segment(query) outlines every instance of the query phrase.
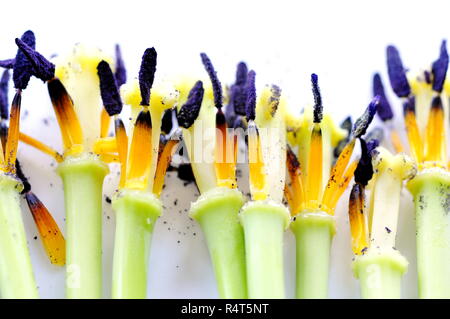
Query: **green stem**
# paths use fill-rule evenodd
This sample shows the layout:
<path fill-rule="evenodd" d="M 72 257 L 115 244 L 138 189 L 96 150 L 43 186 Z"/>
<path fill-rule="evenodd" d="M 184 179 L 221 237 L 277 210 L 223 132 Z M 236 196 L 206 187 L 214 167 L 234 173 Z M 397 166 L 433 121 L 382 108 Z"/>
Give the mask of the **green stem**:
<path fill-rule="evenodd" d="M 28 249 L 26 236 L 21 214 L 19 194 L 23 186 L 19 181 L 12 177 L 1 173 L 0 178 L 0 294 L 2 298 L 14 299 L 21 298 L 38 298 L 38 292 L 34 277 Z"/>
<path fill-rule="evenodd" d="M 242 227 L 239 222 L 238 215 L 240 209 L 244 201 L 242 194 L 238 190 L 221 187 L 217 187 L 201 195 L 197 201 L 192 204 L 190 212 L 191 217 L 198 221 L 204 234 L 213 265 L 219 293 L 219 297 L 227 299 L 242 299 L 247 298 L 247 286 L 245 262 L 245 252 L 244 237 Z"/>
<path fill-rule="evenodd" d="M 393 249 L 385 250 L 383 251 L 376 248 L 374 249 L 369 248 L 369 249 L 364 255 L 356 256 L 353 266 L 353 270 L 356 278 L 360 279 L 361 295 L 363 299 L 400 299 L 401 295 L 401 280 L 403 275 L 407 269 L 408 263 L 404 257 L 397 251 Z"/>
<path fill-rule="evenodd" d="M 416 216 L 417 262 L 418 272 L 419 298 L 450 298 L 450 173 L 442 169 L 429 169 L 421 172 L 412 180 L 408 183 L 408 187 L 414 197 Z"/>
<path fill-rule="evenodd" d="M 249 298 L 255 299 L 266 298 L 285 298 L 283 258 L 283 238 L 284 230 L 288 227 L 290 220 L 289 212 L 284 206 L 270 201 L 253 201 L 244 206 L 240 215 L 242 224 L 244 228 L 248 283 L 248 292 Z"/>
<path fill-rule="evenodd" d="M 335 222 L 334 217 L 324 212 L 312 212 L 307 211 L 297 214 L 291 224 L 291 228 L 296 238 L 296 297 L 300 299 L 322 298 L 327 298 L 328 294 L 328 281 L 331 243 L 335 232 Z"/>
<path fill-rule="evenodd" d="M 67 298 L 102 298 L 102 187 L 104 178 L 108 171 L 108 167 L 94 156 L 86 154 L 80 157 L 67 159 L 59 165 L 58 172 L 61 176 L 63 181 L 65 197 L 66 221 L 66 294 Z"/>
<path fill-rule="evenodd" d="M 155 224 L 162 211 L 162 204 L 153 194 L 125 189 L 121 191 L 113 201 L 112 206 L 116 213 L 116 225 L 113 268 L 112 297 L 115 298 L 142 299 L 146 298 L 147 292 L 147 280 L 148 258 L 150 249 L 153 230 Z"/>

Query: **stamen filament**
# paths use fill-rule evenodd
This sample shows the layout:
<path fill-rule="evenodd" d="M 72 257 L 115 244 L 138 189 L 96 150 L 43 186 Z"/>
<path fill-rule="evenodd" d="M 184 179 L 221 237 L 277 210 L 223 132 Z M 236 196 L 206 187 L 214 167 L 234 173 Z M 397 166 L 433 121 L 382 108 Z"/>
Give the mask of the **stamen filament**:
<path fill-rule="evenodd" d="M 263 200 L 267 198 L 267 193 L 265 189 L 266 183 L 266 176 L 264 170 L 264 164 L 259 136 L 256 125 L 253 121 L 250 121 L 248 128 L 248 135 L 249 177 L 251 192 L 253 200 Z"/>
<path fill-rule="evenodd" d="M 101 115 L 100 138 L 104 138 L 108 136 L 110 123 L 111 118 L 105 108 L 102 108 Z"/>
<path fill-rule="evenodd" d="M 416 118 L 415 112 L 412 110 L 405 110 L 404 118 L 405 122 L 406 131 L 408 139 L 410 146 L 410 151 L 412 156 L 417 163 L 421 163 L 423 158 L 422 142 L 418 125 Z"/>
<path fill-rule="evenodd" d="M 397 154 L 398 153 L 404 153 L 405 151 L 405 149 L 398 133 L 397 130 L 393 129 L 391 129 L 390 134 L 390 138 L 393 146 Z"/>
<path fill-rule="evenodd" d="M 363 186 L 357 183 L 353 187 L 351 191 L 349 203 L 349 214 L 350 226 L 352 241 L 352 249 L 355 255 L 360 255 L 364 253 L 364 249 L 368 247 L 368 237 L 367 226 L 365 217 L 364 213 L 365 205 L 365 191 Z"/>
<path fill-rule="evenodd" d="M 291 189 L 286 185 L 285 193 L 286 195 L 286 190 L 289 191 L 291 198 L 289 204 L 291 208 L 291 214 L 297 214 L 298 212 L 304 204 L 305 198 L 302 181 L 302 176 L 299 163 L 293 151 L 288 147 L 287 152 L 287 166 L 290 177 L 291 185 Z"/>
<path fill-rule="evenodd" d="M 327 207 L 330 207 L 332 199 L 335 193 L 339 187 L 339 182 L 340 182 L 350 160 L 355 146 L 355 139 L 352 139 L 344 148 L 337 159 L 336 163 L 332 169 L 328 183 L 326 187 L 322 201 L 323 205 Z"/>
<path fill-rule="evenodd" d="M 19 140 L 24 143 L 29 145 L 41 151 L 46 154 L 50 155 L 52 157 L 59 163 L 63 161 L 63 156 L 55 150 L 49 146 L 30 136 L 24 133 L 20 132 L 19 133 Z"/>
<path fill-rule="evenodd" d="M 122 120 L 120 118 L 116 118 L 114 123 L 115 129 L 115 135 L 117 148 L 121 167 L 119 187 L 122 188 L 125 184 L 127 173 L 126 171 L 127 167 L 128 145 L 128 138 L 125 127 Z"/>
<path fill-rule="evenodd" d="M 120 161 L 119 156 L 117 154 L 107 153 L 102 153 L 104 154 L 99 154 L 100 160 L 106 163 L 119 163 Z"/>
<path fill-rule="evenodd" d="M 323 153 L 322 142 L 322 135 L 321 128 L 319 123 L 315 123 L 312 132 L 311 136 L 311 140 L 308 163 L 308 172 L 306 176 L 306 182 L 307 186 L 306 191 L 306 200 L 308 205 L 312 205 L 312 208 L 316 208 L 321 195 L 322 187 L 322 172 L 323 158 L 322 151 Z"/>
<path fill-rule="evenodd" d="M 156 169 L 154 182 L 153 187 L 153 193 L 159 197 L 163 188 L 164 182 L 164 178 L 168 167 L 171 161 L 171 159 L 177 148 L 179 141 L 177 140 L 170 140 L 164 145 L 160 145 L 160 151 L 158 155 L 157 167 Z"/>
<path fill-rule="evenodd" d="M 93 149 L 96 154 L 112 153 L 116 153 L 118 150 L 116 139 L 115 137 L 107 137 L 103 138 L 96 139 Z"/>
<path fill-rule="evenodd" d="M 136 189 L 144 189 L 147 187 L 152 160 L 152 127 L 150 113 L 148 108 L 144 108 L 139 114 L 136 120 L 135 127 L 133 131 L 133 135 L 130 150 L 127 169 L 127 175 L 125 185 L 127 188 Z"/>
<path fill-rule="evenodd" d="M 234 158 L 235 156 L 234 141 L 228 136 L 226 120 L 222 110 L 218 110 L 216 117 L 216 135 L 215 158 L 215 168 L 217 179 L 218 186 L 221 186 L 231 188 L 236 188 L 237 186 L 235 174 L 235 163 Z"/>
<path fill-rule="evenodd" d="M 433 99 L 431 108 L 426 129 L 426 140 L 425 147 L 426 157 L 426 161 L 440 162 L 445 168 L 445 162 L 447 161 L 446 148 L 446 135 L 444 124 L 445 119 L 444 116 L 444 112 L 441 97 L 436 95 Z"/>
<path fill-rule="evenodd" d="M 6 172 L 15 174 L 15 164 L 17 155 L 17 151 L 19 139 L 19 131 L 21 103 L 21 90 L 17 90 L 13 100 L 11 109 L 10 118 L 10 122 L 8 132 L 8 137 L 6 143 L 5 152 L 5 156 Z"/>
<path fill-rule="evenodd" d="M 51 98 L 53 106 L 60 128 L 65 149 L 65 151 L 71 151 L 72 147 L 76 145 L 83 145 L 83 136 L 81 126 L 76 113 L 75 112 L 73 102 L 63 85 L 57 78 L 52 80 L 48 81 L 48 86 L 49 94 Z"/>
<path fill-rule="evenodd" d="M 347 188 L 354 175 L 356 169 L 358 165 L 358 161 L 353 161 L 348 167 L 344 174 L 339 180 L 337 184 L 337 188 L 332 195 L 332 197 L 328 203 L 323 203 L 324 209 L 326 209 L 330 214 L 334 214 L 334 210 L 337 204 L 337 203 L 344 192 Z"/>
<path fill-rule="evenodd" d="M 38 199 L 34 193 L 29 192 L 24 195 L 28 205 L 28 206 L 39 231 L 40 236 L 47 254 L 52 264 L 63 266 L 65 265 L 66 257 L 65 240 L 57 224 L 42 202 Z"/>

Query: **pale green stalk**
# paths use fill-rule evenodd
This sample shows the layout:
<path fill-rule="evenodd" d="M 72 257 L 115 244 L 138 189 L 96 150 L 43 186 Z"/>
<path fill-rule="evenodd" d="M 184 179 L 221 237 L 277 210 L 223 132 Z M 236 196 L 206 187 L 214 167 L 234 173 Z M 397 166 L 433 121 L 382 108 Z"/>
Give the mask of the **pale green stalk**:
<path fill-rule="evenodd" d="M 20 298 L 38 298 L 38 293 L 36 283 L 34 277 L 28 249 L 26 236 L 21 214 L 19 193 L 23 187 L 21 182 L 10 176 L 2 173 L 0 176 L 0 296 L 3 298 L 15 299 Z"/>
<path fill-rule="evenodd" d="M 331 242 L 335 232 L 335 221 L 334 217 L 324 212 L 314 212 L 307 211 L 297 214 L 291 224 L 291 228 L 296 238 L 296 297 L 301 299 L 322 298 L 327 298 L 328 294 L 328 280 Z"/>
<path fill-rule="evenodd" d="M 116 213 L 116 225 L 113 266 L 112 297 L 115 298 L 142 299 L 146 298 L 147 292 L 147 279 L 148 261 L 151 244 L 151 240 L 154 226 L 162 211 L 162 205 L 159 199 L 152 194 L 140 191 L 124 189 L 118 193 L 111 204 Z"/>
<path fill-rule="evenodd" d="M 240 216 L 242 224 L 244 228 L 248 285 L 248 297 L 252 299 L 273 298 L 285 298 L 285 294 L 283 256 L 283 239 L 285 229 L 289 226 L 290 218 L 288 210 L 283 206 L 271 201 L 254 201 L 246 204 L 242 209 Z"/>
<path fill-rule="evenodd" d="M 247 285 L 245 261 L 245 250 L 243 229 L 239 222 L 238 215 L 240 209 L 244 202 L 243 196 L 238 190 L 221 187 L 217 187 L 202 194 L 198 200 L 192 204 L 190 212 L 191 217 L 198 221 L 204 234 L 213 265 L 220 298 L 229 299 L 242 299 L 247 298 Z"/>
<path fill-rule="evenodd" d="M 67 265 L 66 284 L 66 298 L 102 298 L 102 292 L 102 192 L 103 179 L 108 172 L 108 166 L 93 155 L 85 155 L 80 157 L 66 159 L 58 166 L 58 172 L 62 177 L 64 188 L 66 216 L 66 261 Z"/>
<path fill-rule="evenodd" d="M 361 296 L 366 299 L 399 299 L 401 295 L 401 280 L 408 267 L 408 262 L 395 248 L 395 243 L 398 226 L 398 217 L 400 205 L 400 197 L 403 185 L 403 181 L 412 178 L 416 172 L 415 164 L 411 158 L 403 154 L 394 155 L 382 147 L 378 147 L 372 161 L 374 172 L 372 180 L 370 212 L 362 218 L 367 218 L 367 225 L 358 225 L 365 228 L 363 241 L 359 237 L 359 242 L 355 252 L 356 256 L 353 265 L 355 277 L 360 279 Z M 352 211 L 357 215 L 362 212 Z"/>
<path fill-rule="evenodd" d="M 365 299 L 400 299 L 401 295 L 401 282 L 403 274 L 407 271 L 408 264 L 407 260 L 397 251 L 391 248 L 382 250 L 377 248 L 369 248 L 365 254 L 356 256 L 353 265 L 353 270 L 356 278 L 360 279 L 361 297 Z"/>
<path fill-rule="evenodd" d="M 408 187 L 414 197 L 416 212 L 416 225 L 418 284 L 420 298 L 450 298 L 450 173 L 443 169 L 435 168 L 424 170 L 408 183 Z"/>

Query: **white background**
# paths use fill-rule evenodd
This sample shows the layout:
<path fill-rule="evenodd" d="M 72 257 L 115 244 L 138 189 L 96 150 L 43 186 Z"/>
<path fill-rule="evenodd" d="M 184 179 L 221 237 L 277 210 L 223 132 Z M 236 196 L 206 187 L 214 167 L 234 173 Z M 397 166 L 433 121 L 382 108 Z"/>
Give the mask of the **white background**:
<path fill-rule="evenodd" d="M 129 78 L 136 76 L 142 52 L 152 45 L 158 50 L 158 79 L 189 73 L 203 75 L 198 53 L 203 51 L 209 53 L 224 84 L 232 82 L 237 61 L 245 60 L 257 73 L 258 84 L 278 83 L 290 100 L 290 107 L 300 110 L 307 103 L 311 103 L 309 78 L 312 71 L 319 74 L 325 108 L 340 120 L 347 114 L 358 115 L 369 102 L 372 72 L 379 69 L 385 77 L 385 46 L 390 43 L 397 44 L 406 65 L 412 68 L 427 66 L 437 57 L 440 41 L 450 33 L 449 16 L 450 6 L 448 1 L 231 1 L 44 1 L 4 1 L 0 21 L 0 59 L 15 56 L 14 38 L 31 28 L 37 36 L 37 48 L 46 55 L 66 53 L 76 41 L 92 44 L 112 53 L 114 43 L 121 43 Z M 163 198 L 166 209 L 155 230 L 150 261 L 149 298 L 217 298 L 213 274 L 201 232 L 195 223 L 189 219 L 185 210 L 198 194 L 193 184 L 186 187 L 173 175 L 169 175 Z M 52 212 L 64 231 L 64 217 L 62 184 L 54 171 L 55 164 L 45 155 L 22 145 L 19 154 L 35 192 Z M 337 209 L 338 232 L 333 243 L 330 284 L 330 298 L 359 298 L 358 282 L 353 278 L 350 267 L 352 258 L 346 210 L 348 196 L 344 195 Z M 37 80 L 33 79 L 23 98 L 24 111 L 22 130 L 61 150 L 60 136 L 45 87 Z M 64 296 L 64 269 L 49 264 L 39 240 L 33 238 L 38 234 L 30 215 L 24 204 L 24 215 L 33 263 L 41 297 L 59 298 Z M 414 224 L 411 197 L 404 191 L 399 225 L 398 248 L 410 261 L 410 269 L 403 282 L 404 297 L 417 297 L 416 282 Z M 109 204 L 104 203 L 104 297 L 109 297 L 114 226 L 114 215 Z M 294 297 L 295 253 L 293 235 L 288 231 L 285 236 L 285 259 L 287 296 Z M 116 186 L 116 173 L 106 178 L 105 194 L 110 195 Z"/>

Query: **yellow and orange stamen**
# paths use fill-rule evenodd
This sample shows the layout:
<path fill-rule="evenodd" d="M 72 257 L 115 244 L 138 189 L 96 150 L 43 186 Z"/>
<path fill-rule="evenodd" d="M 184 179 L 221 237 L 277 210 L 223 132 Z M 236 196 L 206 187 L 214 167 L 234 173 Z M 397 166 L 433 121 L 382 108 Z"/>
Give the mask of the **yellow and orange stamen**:
<path fill-rule="evenodd" d="M 258 128 L 255 122 L 256 114 L 256 95 L 255 78 L 256 74 L 253 70 L 248 73 L 247 80 L 246 116 L 248 124 L 247 132 L 248 136 L 248 151 L 249 177 L 250 191 L 253 200 L 265 200 L 268 196 L 266 174 L 264 161 L 262 151 L 261 141 Z"/>
<path fill-rule="evenodd" d="M 214 156 L 214 166 L 217 179 L 217 186 L 231 188 L 236 188 L 237 186 L 235 170 L 236 169 L 235 156 L 235 145 L 234 138 L 231 137 L 229 133 L 225 116 L 222 110 L 223 104 L 222 86 L 217 76 L 217 74 L 211 61 L 205 53 L 200 54 L 203 65 L 211 81 L 214 100 L 214 104 L 217 110 L 216 113 L 216 130 Z"/>
<path fill-rule="evenodd" d="M 22 194 L 24 195 L 33 218 L 36 225 L 45 250 L 52 264 L 63 266 L 65 265 L 65 259 L 66 255 L 65 248 L 65 240 L 55 220 L 45 206 L 31 190 L 31 186 L 28 180 L 25 176 L 20 165 L 19 161 L 16 161 L 16 176 L 22 181 L 23 187 Z"/>
<path fill-rule="evenodd" d="M 359 161 L 353 161 L 350 165 L 349 163 L 351 159 L 355 144 L 357 138 L 361 138 L 366 132 L 368 127 L 375 116 L 380 100 L 377 95 L 371 102 L 361 117 L 356 121 L 351 133 L 352 137 L 348 144 L 344 148 L 336 162 L 336 163 L 332 170 L 322 202 L 322 209 L 328 213 L 333 214 L 338 201 L 347 187 L 355 173 L 359 163 Z M 361 141 L 362 145 L 360 146 L 364 154 L 365 146 L 365 142 Z"/>
<path fill-rule="evenodd" d="M 442 41 L 439 58 L 433 62 L 431 72 L 425 71 L 426 80 L 418 78 L 412 81 L 413 91 L 406 76 L 406 74 L 398 50 L 393 46 L 387 47 L 388 65 L 388 71 L 392 88 L 398 97 L 403 100 L 404 118 L 407 136 L 410 148 L 411 155 L 420 168 L 431 167 L 439 167 L 446 168 L 448 165 L 446 138 L 448 122 L 445 113 L 442 98 L 442 93 L 447 72 L 448 66 L 448 54 L 446 48 L 446 42 Z M 423 105 L 424 101 L 429 99 L 431 96 L 431 106 L 429 110 Z M 418 107 L 416 116 L 415 94 L 417 95 Z"/>
<path fill-rule="evenodd" d="M 76 105 L 75 106 L 62 81 L 54 75 L 56 74 L 71 86 L 77 77 L 86 72 L 90 78 L 83 78 L 83 81 L 93 80 L 94 84 L 97 79 L 91 76 L 91 65 L 100 59 L 101 52 L 87 53 L 86 49 L 81 46 L 77 47 L 72 58 L 81 63 L 85 63 L 83 71 L 78 70 L 77 75 L 71 73 L 73 70 L 70 60 L 65 66 L 63 63 L 55 74 L 55 65 L 49 61 L 25 42 L 16 38 L 16 44 L 32 66 L 34 71 L 33 75 L 47 83 L 49 93 L 60 129 L 64 147 L 64 155 L 74 156 L 90 150 L 92 148 L 98 148 L 93 151 L 107 162 L 118 161 L 114 154 L 114 146 L 107 136 L 110 119 L 103 113 L 99 120 L 100 122 L 98 135 L 99 141 L 95 141 L 95 123 L 90 123 L 97 118 L 94 108 L 89 116 L 85 116 L 89 113 L 79 105 L 90 104 L 91 101 L 85 101 Z M 23 141 L 53 156 L 60 162 L 60 157 L 54 151 L 42 144 L 26 136 L 22 135 Z M 79 95 L 76 89 L 72 87 L 78 99 L 84 95 Z M 95 94 L 91 94 L 87 100 L 95 99 Z M 89 122 L 90 126 L 86 126 L 84 121 Z M 107 64 L 103 59 L 101 63 Z M 83 118 L 83 123 L 79 121 Z"/>
<path fill-rule="evenodd" d="M 322 149 L 320 141 L 319 130 L 320 116 L 315 116 L 315 122 L 312 130 L 311 145 L 310 145 L 308 162 L 309 162 L 307 174 L 305 187 L 309 188 L 313 187 L 313 190 L 305 189 L 305 204 L 291 213 L 295 215 L 304 210 L 313 211 L 320 210 L 332 215 L 340 198 L 349 184 L 353 177 L 359 162 L 356 160 L 350 163 L 355 146 L 356 139 L 365 134 L 367 128 L 373 119 L 380 99 L 376 97 L 372 101 L 362 116 L 356 122 L 351 132 L 352 137 L 342 150 L 332 169 L 327 185 L 322 196 L 322 188 L 321 184 L 322 176 L 322 166 L 315 163 L 321 159 Z M 298 197 L 300 192 L 293 191 L 293 197 Z M 311 195 L 318 196 L 314 198 Z"/>

